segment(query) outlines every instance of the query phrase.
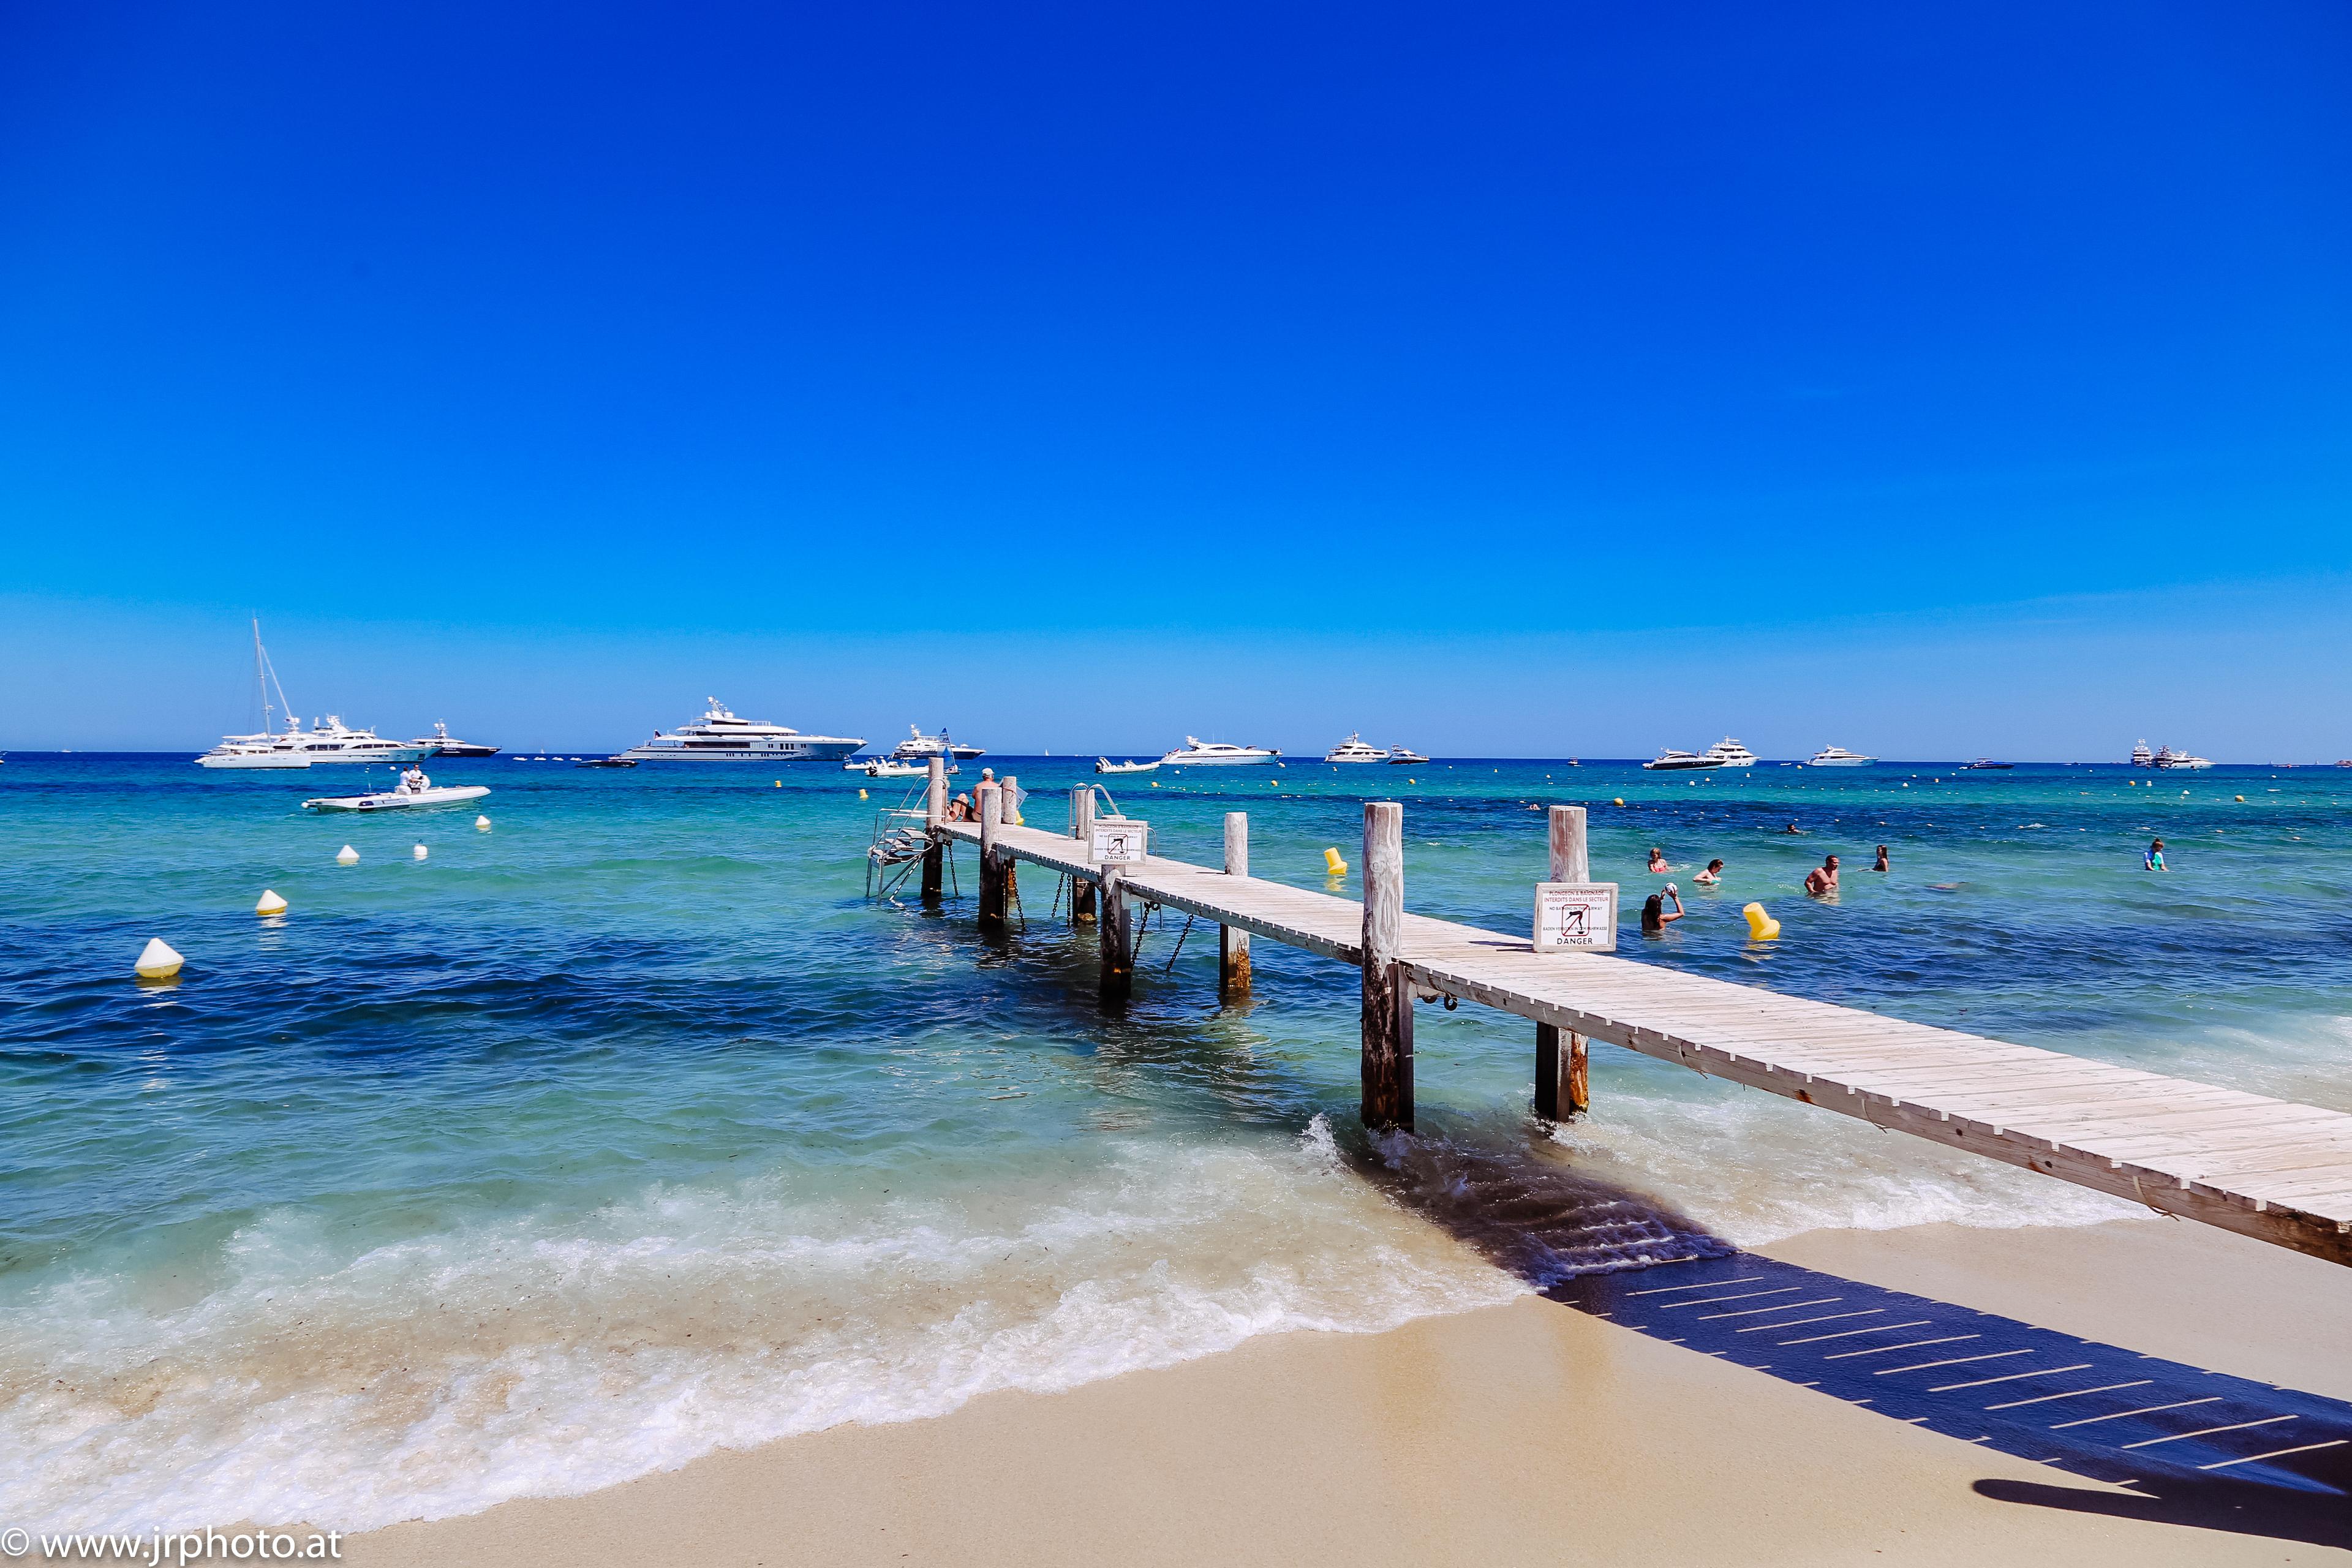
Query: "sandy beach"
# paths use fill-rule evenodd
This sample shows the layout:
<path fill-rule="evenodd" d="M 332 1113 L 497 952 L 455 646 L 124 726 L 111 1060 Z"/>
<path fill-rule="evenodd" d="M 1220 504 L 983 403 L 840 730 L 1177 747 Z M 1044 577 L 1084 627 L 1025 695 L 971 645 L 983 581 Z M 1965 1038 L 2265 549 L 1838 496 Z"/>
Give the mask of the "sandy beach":
<path fill-rule="evenodd" d="M 371 1565 L 472 1563 L 1280 1563 L 1334 1554 L 1357 1563 L 1984 1563 L 2042 1554 L 2083 1564 L 2290 1563 L 2352 1557 L 2322 1518 L 2151 1499 L 1942 1436 L 1531 1297 L 1377 1335 L 1297 1333 L 1257 1339 L 1227 1354 L 1047 1395 L 993 1394 L 932 1421 L 830 1429 L 573 1499 L 517 1501 L 472 1517 L 390 1528 L 349 1542 L 348 1560 Z M 2352 1398 L 2352 1300 L 2336 1267 L 2190 1225 L 2137 1219 L 2093 1227 L 1818 1232 L 1762 1250 L 1783 1260 L 2312 1393 Z"/>

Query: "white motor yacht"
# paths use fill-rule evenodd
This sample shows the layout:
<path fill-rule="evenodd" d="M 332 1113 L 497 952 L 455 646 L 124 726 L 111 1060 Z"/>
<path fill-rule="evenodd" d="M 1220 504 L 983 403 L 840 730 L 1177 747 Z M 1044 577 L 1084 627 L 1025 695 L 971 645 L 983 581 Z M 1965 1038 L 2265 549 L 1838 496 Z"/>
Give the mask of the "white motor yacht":
<path fill-rule="evenodd" d="M 1646 771 L 1683 771 L 1717 768 L 1724 765 L 1721 759 L 1711 752 L 1704 754 L 1669 748 L 1654 760 L 1642 765 Z"/>
<path fill-rule="evenodd" d="M 2155 763 L 2154 754 L 2146 741 L 2143 739 L 2137 742 L 2130 754 L 2130 765 L 2137 767 L 2153 767 Z"/>
<path fill-rule="evenodd" d="M 2152 765 L 2159 769 L 2198 771 L 2210 769 L 2214 765 L 2210 760 L 2183 752 L 2176 752 L 2168 747 L 2159 747 Z"/>
<path fill-rule="evenodd" d="M 456 739 L 450 736 L 446 722 L 435 721 L 433 736 L 419 738 L 411 743 L 432 749 L 425 754 L 454 757 L 487 757 L 498 754 L 500 748 Z"/>
<path fill-rule="evenodd" d="M 738 718 L 713 697 L 704 716 L 672 733 L 656 732 L 652 739 L 618 754 L 634 761 L 774 763 L 843 760 L 865 744 L 862 739 L 806 735 L 792 728 Z"/>
<path fill-rule="evenodd" d="M 1328 763 L 1385 763 L 1391 759 L 1391 752 L 1362 742 L 1359 734 L 1351 734 L 1348 739 L 1333 747 L 1323 759 Z"/>
<path fill-rule="evenodd" d="M 1753 767 L 1757 762 L 1755 755 L 1740 742 L 1727 737 L 1710 747 L 1706 754 L 1717 760 L 1719 765 L 1727 767 Z"/>
<path fill-rule="evenodd" d="M 952 742 L 945 728 L 935 736 L 924 734 L 918 726 L 909 724 L 910 738 L 899 742 L 890 754 L 894 760 L 921 762 L 932 755 L 943 755 L 957 760 L 974 760 L 985 754 L 984 748 Z"/>
<path fill-rule="evenodd" d="M 1279 755 L 1278 751 L 1219 742 L 1203 742 L 1188 734 L 1184 747 L 1171 751 L 1160 759 L 1163 763 L 1172 765 L 1229 765 L 1259 764 L 1274 762 Z"/>
<path fill-rule="evenodd" d="M 221 743 L 194 760 L 198 765 L 211 769 L 304 769 L 312 760 L 298 746 L 299 724 L 293 717 L 259 637 L 257 616 L 252 624 L 256 679 L 263 728 L 259 733 L 225 736 Z M 272 714 L 280 712 L 287 714 L 288 729 L 280 733 L 272 730 Z"/>
<path fill-rule="evenodd" d="M 400 763 L 420 761 L 427 754 L 428 745 L 382 739 L 371 729 L 354 729 L 344 725 L 338 716 L 330 714 L 322 721 L 315 721 L 309 732 L 289 731 L 289 738 L 312 764 Z"/>
<path fill-rule="evenodd" d="M 1407 747 L 1399 746 L 1391 749 L 1387 761 L 1393 765 L 1427 763 L 1430 759 L 1425 755 L 1417 752 Z"/>
<path fill-rule="evenodd" d="M 1817 767 L 1843 766 L 1847 767 L 1870 765 L 1877 761 L 1874 757 L 1851 752 L 1842 747 L 1830 745 L 1816 752 L 1809 759 L 1806 765 Z"/>

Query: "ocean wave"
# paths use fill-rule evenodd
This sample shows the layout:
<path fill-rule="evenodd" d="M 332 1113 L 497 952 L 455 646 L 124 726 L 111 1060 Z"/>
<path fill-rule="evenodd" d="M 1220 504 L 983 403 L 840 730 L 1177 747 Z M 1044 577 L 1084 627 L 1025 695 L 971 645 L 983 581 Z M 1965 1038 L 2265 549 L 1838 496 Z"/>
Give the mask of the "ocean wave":
<path fill-rule="evenodd" d="M 1048 1391 L 1221 1352 L 1256 1335 L 1297 1329 L 1363 1332 L 1510 1299 L 1527 1288 L 1388 1202 L 1346 1171 L 1320 1121 L 1293 1145 L 1120 1146 L 1113 1161 L 1066 1184 L 876 1201 L 805 1198 L 781 1174 L 725 1188 L 663 1185 L 570 1222 L 530 1216 L 353 1247 L 305 1210 L 273 1210 L 227 1240 L 210 1287 L 184 1301 L 154 1278 L 68 1272 L 19 1296 L 0 1335 L 0 1442 L 14 1458 L 0 1481 L 0 1516 L 39 1529 L 120 1531 L 242 1520 L 355 1530 L 475 1511 L 512 1497 L 576 1494 L 731 1448 L 838 1425 L 935 1416 L 992 1390 Z"/>

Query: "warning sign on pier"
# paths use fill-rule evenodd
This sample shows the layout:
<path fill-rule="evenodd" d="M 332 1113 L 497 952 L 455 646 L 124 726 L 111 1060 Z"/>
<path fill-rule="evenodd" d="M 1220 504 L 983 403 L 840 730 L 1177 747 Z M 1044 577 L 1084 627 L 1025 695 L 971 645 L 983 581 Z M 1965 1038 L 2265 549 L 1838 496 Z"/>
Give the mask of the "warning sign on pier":
<path fill-rule="evenodd" d="M 1537 884 L 1533 943 L 1537 952 L 1583 951 L 1613 951 L 1616 945 L 1618 885 L 1613 883 L 1546 883 Z"/>
<path fill-rule="evenodd" d="M 1097 865 L 1139 864 L 1147 858 L 1148 822 L 1120 817 L 1096 817 L 1092 825 L 1091 861 Z"/>

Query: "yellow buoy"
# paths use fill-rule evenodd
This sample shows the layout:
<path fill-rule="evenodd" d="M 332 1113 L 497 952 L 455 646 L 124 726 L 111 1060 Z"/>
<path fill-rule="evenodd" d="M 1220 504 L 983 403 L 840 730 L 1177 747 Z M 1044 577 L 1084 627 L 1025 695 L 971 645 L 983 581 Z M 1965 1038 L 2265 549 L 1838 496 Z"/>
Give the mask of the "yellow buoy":
<path fill-rule="evenodd" d="M 774 787 L 778 788 L 782 788 L 782 781 L 779 779 L 774 781 Z"/>
<path fill-rule="evenodd" d="M 428 858 L 428 850 L 425 845 L 419 843 L 413 846 L 413 858 L 416 860 L 422 861 Z"/>
<path fill-rule="evenodd" d="M 858 794 L 860 800 L 869 799 L 867 789 L 860 788 Z"/>
<path fill-rule="evenodd" d="M 272 890 L 265 889 L 253 910 L 257 915 L 267 916 L 281 915 L 287 911 L 289 906 L 286 900 Z"/>
<path fill-rule="evenodd" d="M 2243 803 L 2246 797 L 2240 794 L 2233 798 L 2239 803 Z"/>
<path fill-rule="evenodd" d="M 1612 804 L 1622 808 L 1625 803 L 1622 797 L 1614 797 Z"/>
<path fill-rule="evenodd" d="M 1154 788 L 1160 787 L 1159 783 L 1156 781 L 1152 781 L 1150 786 Z"/>
<path fill-rule="evenodd" d="M 172 978 L 179 973 L 184 961 L 182 955 L 159 939 L 151 939 L 136 961 L 135 973 L 142 980 L 159 980 Z"/>
<path fill-rule="evenodd" d="M 489 831 L 491 827 L 491 820 L 485 815 L 478 815 L 474 825 L 477 829 L 482 831 Z"/>
<path fill-rule="evenodd" d="M 1348 867 L 1337 847 L 1328 847 L 1325 853 L 1327 874 L 1335 877 L 1343 877 L 1348 874 Z"/>
<path fill-rule="evenodd" d="M 360 858 L 359 852 L 347 843 L 338 853 L 335 858 L 338 863 L 346 866 L 356 864 Z"/>
<path fill-rule="evenodd" d="M 1744 906 L 1742 912 L 1748 923 L 1751 940 L 1761 942 L 1776 939 L 1780 931 L 1780 922 L 1770 917 L 1759 902 L 1751 902 Z"/>

